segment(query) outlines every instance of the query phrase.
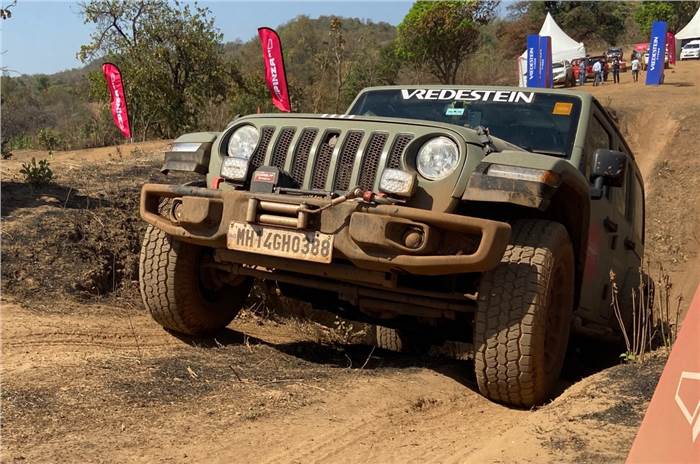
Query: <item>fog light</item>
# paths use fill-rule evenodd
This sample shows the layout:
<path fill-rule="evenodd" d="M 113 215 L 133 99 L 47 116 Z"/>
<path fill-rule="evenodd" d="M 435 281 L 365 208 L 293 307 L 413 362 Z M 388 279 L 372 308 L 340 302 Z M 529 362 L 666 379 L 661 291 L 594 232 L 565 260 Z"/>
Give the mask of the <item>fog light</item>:
<path fill-rule="evenodd" d="M 420 248 L 423 243 L 424 238 L 422 230 L 413 228 L 407 231 L 404 235 L 403 240 L 404 240 L 404 244 L 407 248 L 416 249 Z"/>
<path fill-rule="evenodd" d="M 231 180 L 242 181 L 246 179 L 248 171 L 249 160 L 235 157 L 225 157 L 223 161 L 221 172 L 221 176 Z"/>
<path fill-rule="evenodd" d="M 403 197 L 410 197 L 414 192 L 416 181 L 416 175 L 408 172 L 396 169 L 385 169 L 382 174 L 380 181 L 379 190 L 385 193 Z"/>

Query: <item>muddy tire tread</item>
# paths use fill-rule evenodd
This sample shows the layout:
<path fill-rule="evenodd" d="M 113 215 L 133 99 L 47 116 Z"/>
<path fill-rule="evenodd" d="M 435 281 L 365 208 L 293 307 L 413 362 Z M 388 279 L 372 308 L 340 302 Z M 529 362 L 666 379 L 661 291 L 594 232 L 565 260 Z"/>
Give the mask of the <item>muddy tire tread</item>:
<path fill-rule="evenodd" d="M 391 328 L 380 326 L 376 326 L 376 344 L 378 348 L 396 352 L 404 352 L 407 348 L 402 340 L 398 330 Z"/>
<path fill-rule="evenodd" d="M 533 357 L 533 352 L 542 341 L 535 339 L 544 333 L 545 321 L 543 307 L 549 290 L 548 285 L 554 262 L 552 249 L 563 242 L 571 249 L 567 231 L 561 224 L 543 220 L 522 220 L 513 224 L 513 235 L 499 266 L 482 278 L 474 332 L 475 370 L 480 392 L 494 401 L 528 407 L 542 402 L 548 393 L 545 383 L 541 378 L 544 374 Z"/>
<path fill-rule="evenodd" d="M 190 335 L 199 335 L 222 329 L 234 318 L 241 306 L 235 301 L 230 301 L 230 305 L 212 304 L 203 300 L 198 289 L 197 275 L 194 271 L 197 267 L 197 247 L 174 239 L 156 227 L 149 225 L 144 235 L 139 264 L 139 282 L 143 302 L 155 321 L 165 328 L 177 332 Z"/>

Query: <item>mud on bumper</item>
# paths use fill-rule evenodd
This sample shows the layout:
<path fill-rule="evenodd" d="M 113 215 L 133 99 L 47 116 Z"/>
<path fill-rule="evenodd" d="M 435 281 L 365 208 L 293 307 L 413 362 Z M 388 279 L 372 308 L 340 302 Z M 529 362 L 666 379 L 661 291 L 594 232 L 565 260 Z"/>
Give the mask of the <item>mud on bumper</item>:
<path fill-rule="evenodd" d="M 493 268 L 500 262 L 510 238 L 510 227 L 507 223 L 471 217 L 392 205 L 371 205 L 348 201 L 303 218 L 295 213 L 303 202 L 308 208 L 320 207 L 328 203 L 327 199 L 303 196 L 263 194 L 232 190 L 216 190 L 198 187 L 151 184 L 144 184 L 141 195 L 140 214 L 145 221 L 173 236 L 185 241 L 227 251 L 227 235 L 230 223 L 235 222 L 320 231 L 334 236 L 333 264 L 320 264 L 229 250 L 227 261 L 258 265 L 299 272 L 301 266 L 333 268 L 339 262 L 346 268 L 348 262 L 358 269 L 383 272 L 398 270 L 420 275 L 444 275 L 471 272 L 482 272 Z M 169 205 L 177 204 L 177 211 L 162 212 L 163 199 L 170 199 Z M 255 208 L 262 205 L 270 211 L 263 215 L 255 214 Z M 409 233 L 415 234 L 411 239 L 406 239 Z"/>

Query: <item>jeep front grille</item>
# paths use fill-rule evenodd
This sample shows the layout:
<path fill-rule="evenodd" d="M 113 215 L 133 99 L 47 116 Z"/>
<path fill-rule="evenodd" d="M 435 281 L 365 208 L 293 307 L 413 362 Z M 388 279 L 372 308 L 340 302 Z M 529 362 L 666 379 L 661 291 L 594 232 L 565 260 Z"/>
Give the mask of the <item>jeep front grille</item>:
<path fill-rule="evenodd" d="M 283 128 L 280 133 L 276 141 L 275 146 L 270 164 L 281 169 L 284 169 L 284 162 L 287 155 L 287 152 L 291 143 L 296 130 L 295 128 Z"/>
<path fill-rule="evenodd" d="M 290 174 L 295 181 L 300 185 L 303 184 L 304 178 L 309 157 L 314 141 L 318 133 L 318 129 L 305 128 L 302 132 L 298 144 L 294 153 L 294 157 Z"/>
<path fill-rule="evenodd" d="M 314 127 L 297 128 L 264 126 L 261 131 L 260 143 L 251 160 L 251 171 L 264 164 L 277 167 L 287 172 L 296 182 L 300 188 L 322 190 L 345 191 L 357 185 L 366 190 L 376 190 L 378 186 L 378 179 L 385 167 L 400 168 L 403 155 L 414 135 L 402 133 L 394 136 L 382 131 L 368 131 L 356 129 L 344 130 L 336 129 L 324 130 Z"/>
<path fill-rule="evenodd" d="M 275 131 L 274 127 L 263 127 L 262 130 L 259 144 L 251 157 L 250 165 L 251 163 L 250 173 L 256 169 L 262 165 L 269 143 Z"/>

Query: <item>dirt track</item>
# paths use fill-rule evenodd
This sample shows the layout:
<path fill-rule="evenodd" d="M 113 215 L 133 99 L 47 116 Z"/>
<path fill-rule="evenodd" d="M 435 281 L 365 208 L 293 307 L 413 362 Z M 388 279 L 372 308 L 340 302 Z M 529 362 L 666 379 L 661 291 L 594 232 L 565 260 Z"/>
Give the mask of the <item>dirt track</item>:
<path fill-rule="evenodd" d="M 34 259 L 17 251 L 25 239 L 31 244 L 57 213 L 104 223 L 129 203 L 122 189 L 80 187 L 80 200 L 101 198 L 100 209 L 70 211 L 70 190 L 35 192 L 32 202 L 17 202 L 8 195 L 24 192 L 6 181 L 16 179 L 20 162 L 39 153 L 20 153 L 15 160 L 2 162 L 3 192 L 2 419 L 2 462 L 442 462 L 607 462 L 623 460 L 656 382 L 663 359 L 656 359 L 645 367 L 618 366 L 578 379 L 599 369 L 584 345 L 571 353 L 561 395 L 549 405 L 534 411 L 516 410 L 489 402 L 477 394 L 469 362 L 414 358 L 375 351 L 366 346 L 329 343 L 328 333 L 315 324 L 263 319 L 248 312 L 216 339 L 182 340 L 163 332 L 141 311 L 128 280 L 128 269 L 105 276 L 123 280 L 123 292 L 93 295 L 94 289 L 71 289 L 65 296 L 58 285 L 42 299 L 41 272 L 69 275 L 76 263 L 65 261 L 57 272 L 38 250 Z M 647 247 L 653 259 L 665 263 L 687 300 L 700 279 L 700 241 L 696 235 L 700 225 L 700 161 L 697 157 L 700 63 L 683 63 L 666 76 L 666 85 L 657 89 L 634 87 L 626 73 L 620 86 L 584 87 L 615 110 L 647 180 Z M 60 186 L 78 185 L 86 164 L 105 175 L 107 185 L 115 185 L 118 171 L 137 163 L 145 173 L 158 163 L 157 143 L 134 150 L 127 148 L 56 154 L 52 163 Z M 59 244 L 48 241 L 44 245 L 49 256 Z M 34 284 L 30 293 L 17 290 Z M 647 108 L 658 110 L 659 120 Z"/>

